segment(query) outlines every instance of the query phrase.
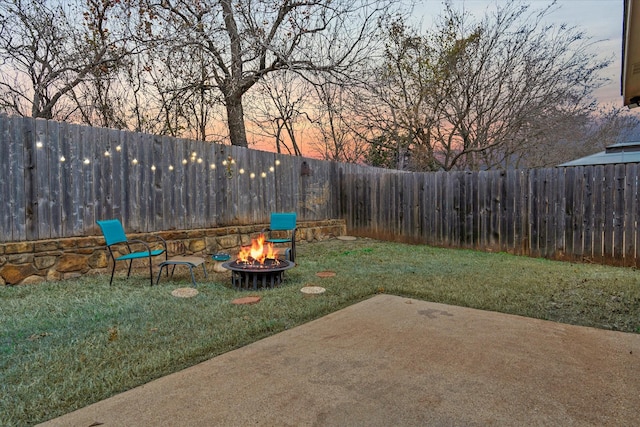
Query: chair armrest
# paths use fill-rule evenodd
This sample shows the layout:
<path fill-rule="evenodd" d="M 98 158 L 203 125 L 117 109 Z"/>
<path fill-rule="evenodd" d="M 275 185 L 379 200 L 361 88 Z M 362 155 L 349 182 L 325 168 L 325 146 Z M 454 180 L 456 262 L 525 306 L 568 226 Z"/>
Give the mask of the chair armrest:
<path fill-rule="evenodd" d="M 152 240 L 157 241 L 161 243 L 165 251 L 167 251 L 167 244 L 166 240 L 159 236 L 155 235 L 149 235 L 149 236 Z M 143 244 L 146 248 L 148 250 L 150 250 L 150 245 L 148 241 L 146 241 L 138 239 L 131 239 L 130 238 L 129 243 Z"/>
<path fill-rule="evenodd" d="M 146 242 L 142 240 L 136 239 L 131 239 L 126 242 L 130 245 L 140 244 L 144 246 L 149 253 L 151 250 L 150 245 Z"/>
<path fill-rule="evenodd" d="M 165 239 L 160 236 L 151 234 L 153 235 L 149 235 L 149 238 L 153 238 L 157 241 L 160 241 L 162 244 L 166 252 L 167 251 L 168 251 L 167 243 Z"/>

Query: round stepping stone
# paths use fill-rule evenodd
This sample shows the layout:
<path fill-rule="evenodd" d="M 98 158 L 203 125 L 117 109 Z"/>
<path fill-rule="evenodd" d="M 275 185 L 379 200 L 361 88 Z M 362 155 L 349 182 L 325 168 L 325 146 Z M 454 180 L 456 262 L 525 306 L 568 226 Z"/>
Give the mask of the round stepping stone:
<path fill-rule="evenodd" d="M 195 297 L 198 293 L 197 289 L 191 288 L 179 288 L 174 290 L 170 293 L 175 297 L 186 298 Z"/>
<path fill-rule="evenodd" d="M 301 289 L 302 293 L 310 295 L 318 295 L 323 293 L 327 290 L 325 288 L 317 286 L 306 286 Z"/>
<path fill-rule="evenodd" d="M 357 240 L 357 238 L 353 236 L 337 236 L 338 241 L 339 240 L 346 241 L 352 241 Z"/>
<path fill-rule="evenodd" d="M 250 296 L 246 297 L 239 298 L 232 300 L 232 304 L 239 305 L 245 305 L 254 304 L 258 303 L 261 299 L 261 297 L 257 296 Z"/>
<path fill-rule="evenodd" d="M 321 278 L 325 278 L 332 277 L 336 276 L 336 273 L 332 271 L 322 271 L 317 273 L 316 272 L 316 276 Z"/>

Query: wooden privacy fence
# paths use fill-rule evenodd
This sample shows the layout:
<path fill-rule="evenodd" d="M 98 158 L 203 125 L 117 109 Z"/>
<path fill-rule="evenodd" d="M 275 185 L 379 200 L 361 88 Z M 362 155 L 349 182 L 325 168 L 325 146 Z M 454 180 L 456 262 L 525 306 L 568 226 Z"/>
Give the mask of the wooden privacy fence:
<path fill-rule="evenodd" d="M 638 164 L 500 171 L 412 173 L 315 160 L 210 143 L 32 119 L 0 116 L 0 237 L 0 242 L 49 239 L 99 234 L 94 221 L 112 217 L 121 218 L 128 231 L 137 232 L 190 229 L 266 223 L 271 211 L 296 211 L 301 220 L 344 219 L 351 234 L 442 246 L 506 252 L 539 257 L 638 266 L 640 203 L 638 199 Z"/>
<path fill-rule="evenodd" d="M 223 226 L 267 223 L 271 211 L 297 211 L 301 221 L 338 218 L 336 199 L 337 164 L 203 142 L 49 121 L 0 115 L 0 219 L 0 242 L 49 239 L 99 234 L 95 220 L 120 217 L 129 232 L 145 232 L 177 229 L 182 230 Z"/>
<path fill-rule="evenodd" d="M 486 251 L 502 251 L 529 256 L 630 266 L 638 266 L 640 203 L 638 196 L 640 164 L 618 164 L 529 170 L 467 172 L 405 173 L 382 173 L 345 165 L 341 180 L 342 214 L 347 220 L 347 227 L 352 233 L 447 247 L 471 248 Z"/>

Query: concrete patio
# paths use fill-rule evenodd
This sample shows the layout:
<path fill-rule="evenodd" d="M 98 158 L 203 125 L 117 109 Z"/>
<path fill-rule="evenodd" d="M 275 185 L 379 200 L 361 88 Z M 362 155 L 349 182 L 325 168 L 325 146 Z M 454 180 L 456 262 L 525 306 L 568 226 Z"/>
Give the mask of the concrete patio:
<path fill-rule="evenodd" d="M 84 408 L 43 424 L 47 426 L 248 426 L 524 426 L 640 426 L 640 335 L 607 331 L 421 301 L 389 295 L 379 295 L 342 310 Z"/>

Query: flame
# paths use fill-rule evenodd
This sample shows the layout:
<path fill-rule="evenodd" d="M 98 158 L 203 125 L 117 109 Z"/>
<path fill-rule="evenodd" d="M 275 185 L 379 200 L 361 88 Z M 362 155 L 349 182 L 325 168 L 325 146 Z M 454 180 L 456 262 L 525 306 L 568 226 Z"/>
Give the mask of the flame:
<path fill-rule="evenodd" d="M 238 254 L 237 261 L 245 263 L 252 263 L 256 262 L 264 265 L 265 259 L 277 259 L 278 253 L 277 251 L 270 242 L 265 245 L 265 236 L 261 233 L 257 239 L 252 239 L 252 242 L 251 246 L 242 247 Z"/>

